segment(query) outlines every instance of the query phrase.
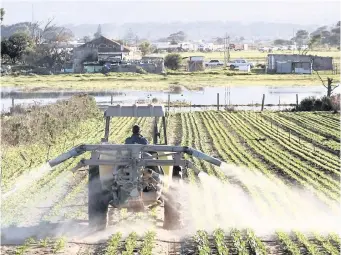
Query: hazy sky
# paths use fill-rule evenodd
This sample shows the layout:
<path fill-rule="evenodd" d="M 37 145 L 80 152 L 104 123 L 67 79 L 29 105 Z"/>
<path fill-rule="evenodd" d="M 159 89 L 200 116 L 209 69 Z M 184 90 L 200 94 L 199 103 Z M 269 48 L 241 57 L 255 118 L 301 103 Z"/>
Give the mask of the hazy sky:
<path fill-rule="evenodd" d="M 280 22 L 302 24 L 333 24 L 340 19 L 340 1 L 335 0 L 331 1 L 326 0 L 318 1 L 311 0 L 253 1 L 173 1 L 127 1 L 83 1 L 79 0 L 67 1 L 46 0 L 42 1 L 29 1 L 3 0 L 1 4 L 6 12 L 4 20 L 4 24 L 9 24 L 32 20 L 32 4 L 33 6 L 33 20 L 44 21 L 51 17 L 55 17 L 55 21 L 59 24 L 88 24 L 111 23 L 144 22 L 201 21 L 241 21 L 247 23 L 258 21 L 271 22 L 279 23 Z"/>

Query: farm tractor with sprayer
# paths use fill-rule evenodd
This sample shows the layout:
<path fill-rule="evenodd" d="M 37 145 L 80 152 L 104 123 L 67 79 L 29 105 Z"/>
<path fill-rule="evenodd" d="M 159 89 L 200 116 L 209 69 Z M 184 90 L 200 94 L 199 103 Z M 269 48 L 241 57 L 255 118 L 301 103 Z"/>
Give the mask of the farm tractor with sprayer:
<path fill-rule="evenodd" d="M 164 217 L 163 228 L 168 230 L 182 228 L 181 210 L 181 195 L 178 187 L 190 167 L 197 176 L 200 172 L 192 162 L 184 158 L 186 154 L 208 162 L 219 167 L 222 162 L 215 158 L 189 147 L 167 145 L 166 115 L 163 105 L 132 105 L 126 106 L 118 105 L 116 106 L 108 106 L 104 113 L 105 121 L 105 133 L 100 144 L 81 144 L 62 154 L 48 162 L 51 168 L 71 158 L 77 157 L 86 152 L 91 152 L 91 159 L 81 159 L 75 169 L 88 166 L 88 214 L 89 226 L 95 230 L 104 230 L 108 224 L 108 213 L 110 208 L 127 208 L 128 211 L 139 212 L 155 206 L 164 205 Z M 110 121 L 112 117 L 154 117 L 153 126 L 153 145 L 131 144 L 114 144 L 109 142 Z M 157 143 L 161 138 L 158 126 L 159 118 L 162 118 L 163 134 L 163 144 Z"/>

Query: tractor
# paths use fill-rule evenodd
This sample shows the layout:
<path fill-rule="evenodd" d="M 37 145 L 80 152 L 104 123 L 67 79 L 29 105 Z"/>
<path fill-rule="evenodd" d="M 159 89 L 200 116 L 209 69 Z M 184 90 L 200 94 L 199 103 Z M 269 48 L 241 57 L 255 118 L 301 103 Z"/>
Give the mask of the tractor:
<path fill-rule="evenodd" d="M 143 211 L 156 204 L 164 206 L 164 222 L 163 227 L 168 230 L 181 228 L 180 200 L 181 196 L 175 184 L 181 182 L 183 177 L 187 175 L 187 169 L 190 168 L 198 175 L 200 171 L 192 162 L 184 158 L 185 154 L 193 156 L 217 166 L 221 166 L 221 161 L 215 158 L 189 147 L 167 145 L 166 116 L 163 105 L 111 105 L 104 111 L 105 123 L 105 133 L 100 144 L 81 144 L 62 154 L 48 162 L 51 168 L 71 158 L 77 157 L 88 151 L 92 153 L 90 159 L 81 159 L 76 168 L 88 167 L 88 218 L 90 227 L 97 230 L 104 230 L 108 224 L 108 208 L 126 208 L 132 211 Z M 109 142 L 110 121 L 112 117 L 154 117 L 153 126 L 153 145 L 129 144 L 114 144 Z M 162 118 L 164 144 L 158 144 L 158 140 L 161 136 L 157 124 L 160 117 Z"/>

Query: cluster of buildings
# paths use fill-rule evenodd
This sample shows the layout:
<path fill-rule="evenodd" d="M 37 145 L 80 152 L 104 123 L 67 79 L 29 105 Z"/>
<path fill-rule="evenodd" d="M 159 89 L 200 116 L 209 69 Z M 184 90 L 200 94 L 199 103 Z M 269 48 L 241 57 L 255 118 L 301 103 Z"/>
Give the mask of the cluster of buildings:
<path fill-rule="evenodd" d="M 80 73 L 87 72 L 87 73 L 108 71 L 127 72 L 135 72 L 142 67 L 145 71 L 153 73 L 162 73 L 165 71 L 163 57 L 153 56 L 142 57 L 139 47 L 127 47 L 117 42 L 100 35 L 99 37 L 87 43 L 69 42 L 68 47 L 72 47 L 72 62 L 66 63 L 63 67 L 62 72 L 67 73 Z M 266 73 L 294 73 L 311 74 L 313 70 L 333 70 L 333 61 L 332 57 L 321 57 L 309 55 L 289 54 L 268 54 L 266 68 Z M 180 52 L 185 51 L 189 52 L 222 51 L 226 49 L 226 45 L 219 45 L 211 43 L 201 43 L 183 42 L 178 44 L 164 43 L 156 43 L 152 44 L 153 48 L 157 49 L 158 52 Z M 204 69 L 204 57 L 198 57 L 197 53 L 188 58 L 188 71 L 199 71 Z M 240 50 L 247 50 L 249 45 L 238 45 L 232 44 L 229 49 Z"/>

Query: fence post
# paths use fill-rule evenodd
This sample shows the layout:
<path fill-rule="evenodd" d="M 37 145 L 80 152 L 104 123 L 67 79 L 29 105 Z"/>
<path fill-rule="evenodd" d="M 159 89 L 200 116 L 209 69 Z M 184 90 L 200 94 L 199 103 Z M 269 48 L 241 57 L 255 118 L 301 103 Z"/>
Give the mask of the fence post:
<path fill-rule="evenodd" d="M 219 93 L 217 93 L 217 111 L 219 111 Z"/>
<path fill-rule="evenodd" d="M 14 97 L 12 97 L 12 108 L 11 106 L 10 110 L 11 115 L 14 111 L 14 107 L 15 105 L 14 101 Z"/>
<path fill-rule="evenodd" d="M 264 108 L 265 94 L 263 94 L 263 95 L 262 102 L 262 106 L 261 110 L 262 112 Z"/>
<path fill-rule="evenodd" d="M 168 114 L 170 110 L 170 94 L 168 94 Z"/>
<path fill-rule="evenodd" d="M 111 93 L 111 106 L 113 103 L 113 95 Z"/>
<path fill-rule="evenodd" d="M 296 94 L 296 110 L 298 110 L 298 94 Z"/>

